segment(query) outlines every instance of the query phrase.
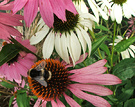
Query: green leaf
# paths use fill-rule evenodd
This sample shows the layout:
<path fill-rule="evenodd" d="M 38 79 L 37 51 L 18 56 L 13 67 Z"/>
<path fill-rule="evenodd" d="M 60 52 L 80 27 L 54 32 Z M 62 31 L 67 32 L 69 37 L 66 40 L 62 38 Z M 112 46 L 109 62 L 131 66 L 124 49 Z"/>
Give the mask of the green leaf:
<path fill-rule="evenodd" d="M 9 107 L 10 107 L 13 101 L 14 97 L 15 96 L 12 96 L 9 101 Z"/>
<path fill-rule="evenodd" d="M 100 45 L 106 40 L 107 36 L 103 36 L 103 37 L 98 39 L 94 42 L 92 43 L 92 47 L 91 56 L 97 49 L 97 47 L 98 49 Z"/>
<path fill-rule="evenodd" d="M 101 46 L 100 44 L 100 48 L 104 51 L 105 51 L 108 56 L 110 56 L 110 51 L 107 45 L 106 44 L 102 44 Z"/>
<path fill-rule="evenodd" d="M 121 52 L 127 49 L 128 47 L 129 49 L 129 46 L 135 42 L 135 37 L 134 37 L 127 39 L 123 40 L 116 45 L 115 48 L 116 51 Z"/>
<path fill-rule="evenodd" d="M 8 83 L 4 81 L 0 82 L 1 85 L 7 88 L 14 88 L 14 85 Z"/>
<path fill-rule="evenodd" d="M 24 90 L 17 90 L 17 99 L 16 97 L 18 107 L 29 107 L 29 105 L 30 107 L 29 102 L 26 91 Z"/>
<path fill-rule="evenodd" d="M 17 45 L 12 44 L 8 44 L 4 46 L 0 52 L 0 66 L 14 58 L 19 52 L 21 50 L 15 46 Z"/>
<path fill-rule="evenodd" d="M 135 107 L 135 98 L 133 99 L 127 100 L 125 103 L 124 107 Z"/>
<path fill-rule="evenodd" d="M 133 95 L 134 89 L 132 86 L 131 88 L 123 91 L 123 93 L 118 96 L 118 101 L 123 102 L 125 102 L 127 100 Z"/>
<path fill-rule="evenodd" d="M 109 29 L 104 26 L 100 25 L 95 25 L 95 29 L 99 29 L 105 31 L 109 31 Z"/>
<path fill-rule="evenodd" d="M 122 60 L 121 61 L 121 62 L 116 65 L 113 69 L 113 74 L 117 76 L 118 77 L 123 80 L 127 80 L 128 78 L 132 78 L 135 74 L 135 58 L 130 58 Z"/>

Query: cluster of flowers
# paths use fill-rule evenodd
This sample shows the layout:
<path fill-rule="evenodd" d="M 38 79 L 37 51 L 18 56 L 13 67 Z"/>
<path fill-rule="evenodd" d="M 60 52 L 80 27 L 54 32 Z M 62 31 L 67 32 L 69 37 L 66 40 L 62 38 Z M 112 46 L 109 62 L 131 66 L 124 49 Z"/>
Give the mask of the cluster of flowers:
<path fill-rule="evenodd" d="M 26 48 L 32 52 L 30 53 L 23 50 L 21 50 L 12 58 L 0 66 L 0 74 L 1 78 L 5 78 L 7 80 L 14 81 L 19 84 L 22 83 L 22 76 L 27 78 L 27 73 L 30 69 L 34 69 L 38 66 L 40 66 L 44 61 L 47 65 L 46 69 L 51 71 L 51 80 L 48 80 L 47 87 L 40 84 L 40 83 L 29 76 L 28 77 L 29 86 L 33 93 L 39 98 L 35 104 L 35 107 L 39 106 L 42 99 L 42 106 L 45 106 L 48 101 L 51 101 L 52 107 L 64 107 L 64 104 L 60 101 L 59 97 L 63 95 L 68 104 L 72 107 L 80 107 L 80 105 L 76 102 L 69 96 L 66 93 L 66 91 L 70 91 L 77 97 L 88 101 L 97 107 L 110 107 L 111 105 L 104 99 L 99 96 L 106 96 L 114 93 L 110 90 L 102 85 L 113 85 L 120 84 L 121 80 L 117 77 L 111 74 L 103 74 L 108 69 L 104 65 L 108 62 L 104 59 L 86 67 L 79 69 L 75 69 L 68 71 L 68 67 L 73 67 L 77 64 L 85 60 L 86 57 L 90 55 L 92 47 L 91 40 L 88 30 L 93 32 L 93 28 L 95 23 L 99 23 L 99 14 L 107 21 L 110 15 L 112 20 L 120 24 L 123 16 L 129 19 L 133 14 L 135 17 L 135 9 L 134 7 L 135 1 L 127 0 L 87 0 L 91 10 L 93 11 L 93 15 L 89 13 L 89 10 L 86 6 L 83 0 L 79 1 L 79 5 L 71 0 L 16 0 L 12 1 L 8 0 L 3 0 L 5 1 L 0 2 L 0 39 L 4 40 L 1 48 L 1 52 L 5 46 L 9 44 L 16 44 L 12 41 L 12 37 L 19 43 Z M 33 35 L 27 40 L 22 31 L 21 33 L 17 30 L 17 26 L 21 26 L 25 23 L 29 28 L 37 15 L 37 13 L 42 15 L 39 19 L 37 24 L 35 25 L 36 29 Z M 36 53 L 38 49 L 33 45 L 40 44 L 43 40 L 42 49 L 42 56 L 44 60 L 37 61 L 37 57 L 32 53 Z M 57 59 L 49 59 L 54 52 L 57 52 L 58 56 L 64 60 L 61 62 Z M 21 10 L 23 11 L 23 16 L 15 13 Z M 99 95 L 98 96 L 89 94 L 84 92 L 84 91 L 93 93 Z M 134 53 L 132 51 L 132 57 L 134 57 Z M 132 45 L 133 50 L 135 50 L 135 47 Z M 122 38 L 118 36 L 119 40 Z M 88 53 L 85 52 L 88 50 Z"/>

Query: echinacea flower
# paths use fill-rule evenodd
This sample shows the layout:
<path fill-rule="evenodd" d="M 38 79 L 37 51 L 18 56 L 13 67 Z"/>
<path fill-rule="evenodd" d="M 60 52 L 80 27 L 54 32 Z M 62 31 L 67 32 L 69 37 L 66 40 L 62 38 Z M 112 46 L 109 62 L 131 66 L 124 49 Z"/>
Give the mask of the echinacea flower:
<path fill-rule="evenodd" d="M 80 105 L 69 96 L 66 93 L 68 90 L 78 97 L 78 98 L 86 100 L 93 104 L 94 106 L 99 107 L 111 107 L 111 105 L 104 99 L 98 96 L 105 96 L 113 94 L 113 92 L 109 89 L 103 86 L 104 85 L 113 85 L 120 84 L 121 82 L 121 80 L 117 77 L 111 74 L 102 74 L 108 69 L 105 67 L 104 66 L 107 61 L 104 59 L 97 62 L 93 64 L 83 68 L 79 69 L 74 69 L 70 71 L 68 71 L 68 67 L 72 67 L 70 65 L 66 65 L 61 62 L 57 60 L 49 59 L 44 59 L 37 62 L 33 65 L 31 69 L 35 69 L 39 70 L 35 72 L 37 72 L 44 69 L 46 73 L 48 71 L 49 71 L 51 75 L 50 76 L 52 77 L 49 77 L 48 74 L 45 74 L 44 79 L 47 83 L 47 86 L 40 85 L 42 84 L 33 78 L 29 76 L 28 77 L 28 81 L 31 91 L 32 89 L 33 94 L 37 96 L 39 98 L 35 104 L 37 106 L 39 106 L 40 102 L 40 100 L 42 100 L 45 107 L 47 102 L 51 101 L 52 107 L 59 107 L 60 105 L 64 107 L 65 107 L 63 103 L 61 102 L 59 98 L 63 95 L 68 104 L 72 107 L 81 107 Z M 97 95 L 92 95 L 85 92 L 84 91 L 90 92 L 95 94 Z M 81 55 L 81 57 L 78 63 L 79 63 L 81 59 L 82 62 L 83 57 Z M 57 103 L 55 102 L 56 100 L 57 102 Z"/>
<path fill-rule="evenodd" d="M 5 76 L 7 79 L 8 80 L 13 81 L 14 79 L 17 83 L 21 83 L 21 75 L 25 77 L 27 76 L 27 72 L 34 63 L 35 60 L 36 62 L 36 58 L 33 54 L 29 53 L 25 53 L 24 51 L 20 51 L 14 58 L 9 61 L 5 63 L 1 66 L 0 67 L 0 74 Z M 26 47 L 33 52 L 36 52 L 36 48 L 33 46 L 31 46 L 29 40 L 23 40 L 23 41 L 19 38 L 15 39 L 24 46 Z"/>
<path fill-rule="evenodd" d="M 44 59 L 46 58 L 50 58 L 51 54 L 53 53 L 54 47 L 59 56 L 68 63 L 70 63 L 69 56 L 71 56 L 72 61 L 75 66 L 75 63 L 79 58 L 81 54 L 81 47 L 84 54 L 88 45 L 89 54 L 90 56 L 91 48 L 91 40 L 89 35 L 87 32 L 87 31 L 89 28 L 92 32 L 92 28 L 94 25 L 94 21 L 96 21 L 95 17 L 92 15 L 88 13 L 83 13 L 76 7 L 77 10 L 79 14 L 74 15 L 73 13 L 67 10 L 66 11 L 66 17 L 67 21 L 64 21 L 64 22 L 55 15 L 54 16 L 54 21 L 53 25 L 54 27 L 55 28 L 51 29 L 44 23 L 43 22 L 42 18 L 37 25 L 38 26 L 37 30 L 38 32 L 30 38 L 30 42 L 32 46 L 33 45 L 38 44 L 41 40 L 45 39 L 44 40 L 42 51 Z"/>
<path fill-rule="evenodd" d="M 123 17 L 126 17 L 127 19 L 131 18 L 132 15 L 135 16 L 135 10 L 134 6 L 135 2 L 134 0 L 107 0 L 109 1 L 105 1 L 110 4 L 111 4 L 111 9 L 110 14 L 112 21 L 115 21 L 115 19 L 117 23 L 120 24 L 122 20 Z"/>
<path fill-rule="evenodd" d="M 0 12 L 0 33 L 1 31 L 0 35 L 0 39 L 4 39 L 7 40 L 10 35 L 17 36 L 18 36 L 18 37 L 22 35 L 18 30 L 13 27 L 14 26 L 22 26 L 23 24 L 19 21 L 22 20 L 23 20 L 23 16 L 16 14 L 12 15 L 11 13 L 6 13 Z M 8 10 L 12 9 L 13 5 L 13 2 L 11 2 L 7 4 L 5 4 L 9 1 L 6 0 L 0 3 L 0 10 Z"/>
<path fill-rule="evenodd" d="M 130 45 L 129 48 L 124 51 L 121 52 L 122 59 L 130 58 L 131 57 L 135 58 L 135 46 L 134 45 Z M 115 45 L 124 39 L 122 36 L 117 36 L 117 40 L 116 38 L 115 41 L 114 45 Z M 128 37 L 125 38 L 128 39 Z M 112 45 L 112 44 L 113 43 L 109 44 Z"/>
<path fill-rule="evenodd" d="M 24 7 L 24 19 L 26 23 L 27 26 L 31 26 L 30 25 L 33 21 L 35 17 L 36 16 L 38 11 L 38 6 L 42 17 L 45 22 L 50 28 L 53 27 L 54 19 L 54 14 L 60 19 L 63 21 L 66 21 L 66 15 L 65 10 L 67 10 L 75 14 L 77 14 L 76 10 L 72 2 L 72 0 L 15 0 L 13 9 L 13 13 L 15 13 Z"/>

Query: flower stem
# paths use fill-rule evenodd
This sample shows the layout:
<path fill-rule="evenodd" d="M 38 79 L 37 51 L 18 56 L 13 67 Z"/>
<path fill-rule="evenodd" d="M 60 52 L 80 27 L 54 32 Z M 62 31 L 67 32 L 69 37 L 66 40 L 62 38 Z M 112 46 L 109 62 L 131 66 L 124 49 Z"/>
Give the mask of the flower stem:
<path fill-rule="evenodd" d="M 114 27 L 113 40 L 112 50 L 111 59 L 111 68 L 113 68 L 113 60 L 114 48 L 115 37 L 116 29 L 116 20 L 114 23 Z"/>

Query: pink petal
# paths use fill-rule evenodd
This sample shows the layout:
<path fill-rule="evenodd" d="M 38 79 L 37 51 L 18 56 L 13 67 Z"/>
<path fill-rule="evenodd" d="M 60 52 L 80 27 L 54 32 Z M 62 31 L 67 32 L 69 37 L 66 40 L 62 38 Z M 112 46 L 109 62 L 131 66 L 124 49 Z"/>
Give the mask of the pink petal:
<path fill-rule="evenodd" d="M 75 87 L 81 90 L 86 91 L 93 93 L 94 93 L 101 96 L 105 96 L 113 94 L 113 92 L 109 89 L 105 87 L 98 85 L 90 85 L 86 84 L 88 85 L 84 84 L 71 84 L 70 87 Z"/>
<path fill-rule="evenodd" d="M 50 0 L 39 0 L 39 6 L 41 15 L 44 21 L 50 28 L 53 27 L 54 19 L 53 10 L 50 3 Z"/>
<path fill-rule="evenodd" d="M 28 53 L 25 57 L 28 59 L 29 59 L 34 62 L 35 60 L 36 62 L 36 57 L 32 54 Z"/>
<path fill-rule="evenodd" d="M 0 24 L 1 27 L 6 30 L 9 34 L 10 35 L 21 37 L 22 34 L 17 30 L 14 28 L 14 27 L 2 24 Z M 6 37 L 8 36 L 3 37 L 6 39 L 8 39 Z"/>
<path fill-rule="evenodd" d="M 104 73 L 107 69 L 107 67 L 93 68 L 90 67 L 92 66 L 88 66 L 80 69 L 75 69 L 67 72 L 72 73 L 76 73 L 73 75 L 71 76 L 82 75 L 95 75 Z"/>
<path fill-rule="evenodd" d="M 41 100 L 42 99 L 37 99 L 36 104 L 35 102 L 34 107 L 39 107 Z"/>
<path fill-rule="evenodd" d="M 18 11 L 22 9 L 24 7 L 28 0 L 15 0 L 14 2 L 14 6 L 12 10 L 14 14 Z"/>
<path fill-rule="evenodd" d="M 34 62 L 26 58 L 22 59 L 20 59 L 19 63 L 23 66 L 27 68 L 28 69 L 32 68 L 31 67 L 34 63 Z"/>
<path fill-rule="evenodd" d="M 104 99 L 100 97 L 88 94 L 84 92 L 83 92 L 80 90 L 76 88 L 69 88 L 69 89 L 73 94 L 79 98 L 86 100 L 93 104 L 94 106 L 99 107 L 111 107 L 111 105 Z"/>
<path fill-rule="evenodd" d="M 42 105 L 41 103 L 40 107 L 46 107 L 47 102 L 48 101 L 42 100 Z"/>
<path fill-rule="evenodd" d="M 11 2 L 7 4 L 6 3 L 7 1 L 6 0 L 0 3 L 0 10 L 11 10 L 13 7 L 13 2 Z M 5 4 L 7 5 L 4 5 Z"/>
<path fill-rule="evenodd" d="M 18 63 L 16 63 L 16 69 L 18 69 L 21 75 L 25 77 L 27 77 L 27 75 L 28 69 L 22 65 Z"/>
<path fill-rule="evenodd" d="M 26 86 L 25 85 L 25 80 L 23 78 L 21 86 L 22 87 Z"/>
<path fill-rule="evenodd" d="M 70 97 L 68 96 L 64 93 L 63 94 L 65 98 L 65 99 L 70 106 L 73 107 L 81 107 L 77 102 Z"/>
<path fill-rule="evenodd" d="M 53 100 L 51 100 L 52 107 L 58 107 L 57 103 Z"/>
<path fill-rule="evenodd" d="M 17 16 L 15 19 L 15 16 L 14 18 L 12 14 L 8 13 L 0 13 L 1 18 L 0 16 L 0 22 L 7 25 L 14 26 L 22 26 L 23 25 L 19 20 L 18 18 L 17 20 Z"/>
<path fill-rule="evenodd" d="M 25 5 L 24 12 L 24 19 L 26 23 L 26 27 L 27 25 L 29 27 L 31 23 L 32 23 L 36 16 L 38 11 L 38 0 L 28 0 L 27 4 Z"/>
<path fill-rule="evenodd" d="M 7 30 L 2 27 L 1 26 L 2 24 L 0 22 L 0 32 L 1 32 L 0 35 L 0 39 L 8 39 L 6 38 L 10 37 L 10 35 L 7 31 Z"/>
<path fill-rule="evenodd" d="M 0 67 L 0 73 L 1 75 L 5 75 L 5 71 L 7 66 L 7 63 L 6 63 L 1 66 Z"/>
<path fill-rule="evenodd" d="M 12 77 L 17 83 L 21 83 L 21 77 L 18 69 L 16 69 L 16 64 L 11 64 L 10 67 L 10 72 L 12 76 Z"/>
<path fill-rule="evenodd" d="M 65 106 L 57 97 L 56 99 L 58 106 L 59 107 L 65 107 Z"/>
<path fill-rule="evenodd" d="M 9 64 L 6 64 L 5 71 L 5 75 L 7 78 L 7 80 L 13 81 L 12 72 L 10 72 L 11 70 L 9 66 L 7 65 Z"/>
<path fill-rule="evenodd" d="M 75 7 L 72 1 L 73 0 L 63 0 L 66 6 L 66 9 L 75 14 L 77 14 L 76 8 Z"/>
<path fill-rule="evenodd" d="M 91 75 L 79 76 L 79 75 L 73 78 L 71 77 L 73 76 L 69 76 L 69 79 L 70 77 L 72 81 L 74 81 L 82 83 L 90 83 L 94 84 L 109 85 L 114 85 L 122 83 L 121 82 L 121 80 L 117 77 L 111 74 L 101 74 L 97 75 Z"/>
<path fill-rule="evenodd" d="M 65 8 L 67 4 L 64 3 L 63 0 L 49 0 L 53 10 L 53 13 L 60 19 L 64 21 L 66 21 L 66 19 Z"/>

